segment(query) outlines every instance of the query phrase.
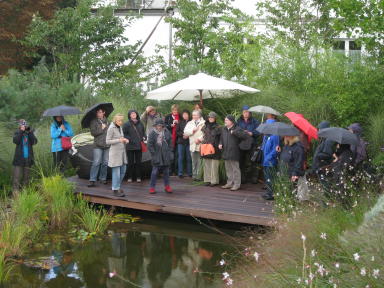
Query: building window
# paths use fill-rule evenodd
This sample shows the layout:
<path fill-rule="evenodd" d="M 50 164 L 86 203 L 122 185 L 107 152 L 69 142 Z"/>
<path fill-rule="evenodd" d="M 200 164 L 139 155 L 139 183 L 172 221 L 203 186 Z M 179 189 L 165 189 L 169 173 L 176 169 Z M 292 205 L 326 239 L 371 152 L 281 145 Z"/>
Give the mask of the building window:
<path fill-rule="evenodd" d="M 349 41 L 349 50 L 361 50 L 361 45 L 355 41 Z"/>
<path fill-rule="evenodd" d="M 345 42 L 347 41 L 339 40 L 334 40 L 333 43 L 333 50 L 345 50 L 345 45 L 346 47 Z"/>

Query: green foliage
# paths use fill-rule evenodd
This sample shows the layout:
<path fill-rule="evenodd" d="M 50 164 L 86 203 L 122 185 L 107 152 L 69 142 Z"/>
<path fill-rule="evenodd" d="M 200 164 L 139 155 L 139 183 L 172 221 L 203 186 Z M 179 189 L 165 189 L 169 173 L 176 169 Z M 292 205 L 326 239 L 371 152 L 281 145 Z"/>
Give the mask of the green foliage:
<path fill-rule="evenodd" d="M 381 148 L 384 147 L 384 112 L 381 111 L 376 114 L 372 114 L 369 118 L 369 124 L 368 131 L 367 136 L 366 134 L 369 144 L 369 146 L 370 154 L 374 156 L 378 154 Z M 380 154 L 384 154 L 384 153 L 380 153 Z"/>
<path fill-rule="evenodd" d="M 128 40 L 123 34 L 125 27 L 131 24 L 134 18 L 130 17 L 125 18 L 128 24 L 124 24 L 122 19 L 114 16 L 113 7 L 100 8 L 96 14 L 92 14 L 91 9 L 97 1 L 91 0 L 80 0 L 75 7 L 70 7 L 58 10 L 53 18 L 47 21 L 38 16 L 33 19 L 24 42 L 27 47 L 34 48 L 39 57 L 38 52 L 49 53 L 53 59 L 53 72 L 57 74 L 60 79 L 82 80 L 89 81 L 91 85 L 101 85 L 110 83 L 115 79 L 129 78 L 129 76 L 137 75 L 137 70 L 142 63 L 140 59 L 133 65 L 125 65 L 124 62 L 132 58 L 138 48 L 139 43 L 132 45 L 126 44 Z M 102 79 L 103 83 L 97 81 Z"/>
<path fill-rule="evenodd" d="M 3 214 L 2 217 L 1 231 L 0 240 L 0 245 L 5 251 L 6 256 L 14 255 L 18 256 L 22 255 L 25 251 L 29 243 L 29 242 L 25 240 L 29 238 L 28 237 L 32 231 L 32 227 L 31 227 L 26 223 L 19 222 L 14 215 Z"/>
<path fill-rule="evenodd" d="M 6 282 L 10 279 L 10 275 L 14 267 L 14 264 L 7 258 L 6 257 L 5 253 L 6 251 L 4 249 L 0 251 L 0 284 L 2 284 Z"/>
<path fill-rule="evenodd" d="M 52 227 L 65 227 L 71 220 L 73 215 L 74 207 L 74 202 L 73 185 L 68 181 L 59 175 L 48 177 L 42 177 L 42 189 L 43 193 L 49 204 L 48 207 L 48 215 L 50 223 Z"/>
<path fill-rule="evenodd" d="M 95 235 L 104 233 L 112 221 L 112 215 L 104 210 L 103 208 L 98 208 L 93 205 L 88 204 L 88 202 L 80 198 L 81 196 L 78 197 L 76 207 L 78 210 L 78 214 L 76 215 L 80 223 L 80 225 L 88 234 L 88 239 Z"/>

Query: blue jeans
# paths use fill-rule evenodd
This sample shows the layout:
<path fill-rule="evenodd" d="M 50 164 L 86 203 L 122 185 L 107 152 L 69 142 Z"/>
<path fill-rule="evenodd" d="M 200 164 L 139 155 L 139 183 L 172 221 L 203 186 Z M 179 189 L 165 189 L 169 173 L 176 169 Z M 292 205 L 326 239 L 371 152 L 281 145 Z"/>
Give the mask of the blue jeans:
<path fill-rule="evenodd" d="M 271 167 L 264 166 L 263 168 L 264 176 L 264 181 L 267 189 L 267 193 L 272 196 L 273 196 L 273 187 L 274 183 L 273 183 L 276 171 L 276 167 L 273 166 Z"/>
<path fill-rule="evenodd" d="M 155 188 L 158 174 L 161 170 L 163 174 L 164 186 L 168 186 L 170 182 L 169 181 L 169 166 L 153 166 L 152 169 L 151 177 L 150 182 L 150 186 L 151 188 Z"/>
<path fill-rule="evenodd" d="M 192 164 L 191 155 L 190 151 L 189 144 L 185 145 L 183 144 L 179 144 L 177 145 L 178 153 L 178 175 L 181 176 L 183 175 L 184 167 L 184 160 L 186 160 L 187 168 L 187 172 L 188 176 L 192 176 Z"/>
<path fill-rule="evenodd" d="M 99 180 L 104 181 L 107 179 L 108 160 L 109 156 L 109 149 L 94 148 L 93 151 L 93 160 L 90 172 L 90 181 L 96 182 L 99 175 Z"/>
<path fill-rule="evenodd" d="M 123 166 L 112 167 L 112 190 L 119 190 L 121 186 L 121 184 L 124 178 L 126 171 L 126 165 L 121 165 Z"/>

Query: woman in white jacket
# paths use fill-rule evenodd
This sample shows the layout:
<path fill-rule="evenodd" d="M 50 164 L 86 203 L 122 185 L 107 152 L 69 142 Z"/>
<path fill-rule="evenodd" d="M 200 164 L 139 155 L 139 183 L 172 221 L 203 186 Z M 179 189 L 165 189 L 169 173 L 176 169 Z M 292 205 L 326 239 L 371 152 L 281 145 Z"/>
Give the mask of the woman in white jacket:
<path fill-rule="evenodd" d="M 195 110 L 192 114 L 192 120 L 188 122 L 184 130 L 184 136 L 189 138 L 190 144 L 190 149 L 192 161 L 192 168 L 193 180 L 199 181 L 201 163 L 200 150 L 201 143 L 204 136 L 202 130 L 205 124 L 205 120 L 202 118 L 201 111 Z"/>

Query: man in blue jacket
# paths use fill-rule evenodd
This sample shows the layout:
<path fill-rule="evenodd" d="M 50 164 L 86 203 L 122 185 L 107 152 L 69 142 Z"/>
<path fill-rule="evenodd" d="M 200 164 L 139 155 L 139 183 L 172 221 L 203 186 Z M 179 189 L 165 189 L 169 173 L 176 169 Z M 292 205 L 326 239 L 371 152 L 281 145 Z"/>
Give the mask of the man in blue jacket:
<path fill-rule="evenodd" d="M 262 150 L 263 152 L 263 165 L 264 179 L 267 191 L 262 197 L 266 200 L 274 200 L 273 189 L 273 180 L 277 169 L 278 161 L 278 155 L 277 148 L 280 144 L 280 139 L 278 135 L 265 135 L 263 138 Z M 267 124 L 273 123 L 277 120 L 271 118 L 266 120 Z"/>
<path fill-rule="evenodd" d="M 257 129 L 259 125 L 259 121 L 252 117 L 252 113 L 249 110 L 249 106 L 246 105 L 242 107 L 242 115 L 237 121 L 237 126 L 246 131 L 253 139 L 252 148 L 248 150 L 241 150 L 240 153 L 240 161 L 239 161 L 241 173 L 242 183 L 246 183 L 247 179 L 251 179 L 253 184 L 258 182 L 258 177 L 257 168 L 255 164 L 250 161 L 253 152 L 257 146 L 257 141 L 260 134 L 256 129 Z"/>

